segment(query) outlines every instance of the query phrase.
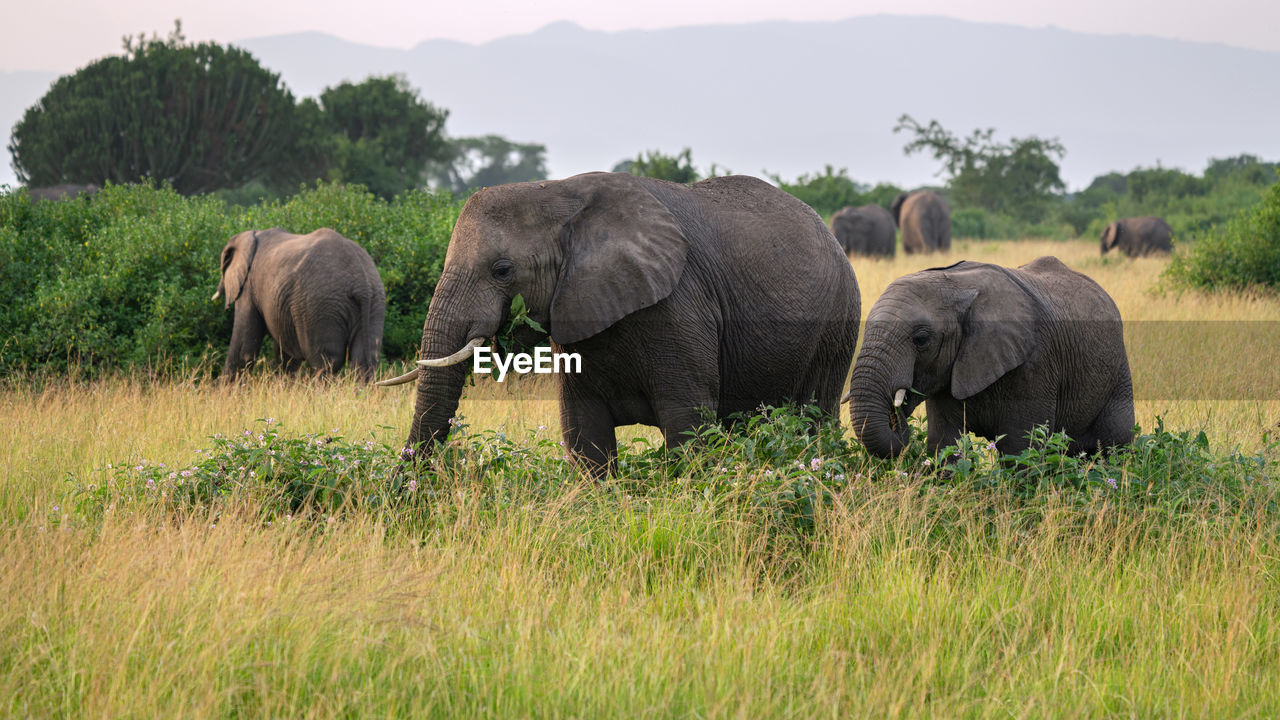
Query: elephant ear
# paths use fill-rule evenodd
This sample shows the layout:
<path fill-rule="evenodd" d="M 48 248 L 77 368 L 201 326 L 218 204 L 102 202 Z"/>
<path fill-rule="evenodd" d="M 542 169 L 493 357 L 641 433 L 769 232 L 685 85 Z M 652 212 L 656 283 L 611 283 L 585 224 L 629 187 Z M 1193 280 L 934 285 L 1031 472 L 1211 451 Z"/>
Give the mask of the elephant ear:
<path fill-rule="evenodd" d="M 564 226 L 564 259 L 550 307 L 550 335 L 559 344 L 570 344 L 593 336 L 630 314 L 660 301 L 672 292 L 683 273 L 690 245 L 672 213 L 635 177 L 624 173 L 590 173 L 562 181 L 562 189 L 576 201 L 577 210 Z"/>
<path fill-rule="evenodd" d="M 906 200 L 909 194 L 904 192 L 896 196 L 891 205 L 890 211 L 894 221 L 899 227 L 901 224 L 900 216 L 902 207 Z"/>
<path fill-rule="evenodd" d="M 222 279 L 219 288 L 225 292 L 225 306 L 229 308 L 235 303 L 243 289 L 258 243 L 257 232 L 247 231 L 234 236 L 223 249 L 221 257 Z"/>
<path fill-rule="evenodd" d="M 1048 309 L 1040 294 L 1004 268 L 986 265 L 947 274 L 956 284 L 952 299 L 961 317 L 962 338 L 952 370 L 951 393 L 956 399 L 964 400 L 986 389 L 1001 377 L 1025 363 L 1035 350 L 1038 320 Z"/>
<path fill-rule="evenodd" d="M 1120 226 L 1119 222 L 1113 222 L 1108 225 L 1104 231 L 1103 238 L 1103 246 L 1105 252 L 1116 247 L 1120 231 Z"/>

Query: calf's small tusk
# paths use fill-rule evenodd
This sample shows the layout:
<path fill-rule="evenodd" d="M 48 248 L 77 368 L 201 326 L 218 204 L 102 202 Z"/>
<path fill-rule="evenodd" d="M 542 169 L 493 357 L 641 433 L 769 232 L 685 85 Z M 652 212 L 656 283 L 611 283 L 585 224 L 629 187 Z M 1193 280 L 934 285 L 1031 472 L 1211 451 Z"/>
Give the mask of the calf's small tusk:
<path fill-rule="evenodd" d="M 894 399 L 893 406 L 896 408 L 901 407 L 905 399 L 906 392 L 905 388 L 901 388 L 897 390 Z"/>
<path fill-rule="evenodd" d="M 460 350 L 445 358 L 417 360 L 417 365 L 424 367 L 444 367 L 451 366 L 466 360 L 473 354 L 475 349 L 488 341 L 484 338 L 474 338 Z"/>

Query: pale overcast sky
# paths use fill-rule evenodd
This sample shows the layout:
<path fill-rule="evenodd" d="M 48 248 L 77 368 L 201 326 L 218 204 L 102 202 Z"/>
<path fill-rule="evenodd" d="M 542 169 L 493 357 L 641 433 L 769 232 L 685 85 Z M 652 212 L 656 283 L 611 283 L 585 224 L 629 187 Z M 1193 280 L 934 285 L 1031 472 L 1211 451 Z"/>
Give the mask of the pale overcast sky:
<path fill-rule="evenodd" d="M 218 0 L 124 0 L 117 2 L 98 0 L 4 0 L 3 16 L 11 23 L 0 47 L 0 70 L 70 71 L 98 57 L 120 51 L 122 35 L 156 31 L 167 32 L 175 18 L 181 18 L 188 39 L 226 41 L 304 31 L 326 32 L 350 41 L 404 49 L 424 40 L 444 38 L 476 43 L 507 35 L 530 32 L 552 22 L 567 19 L 588 28 L 605 31 L 773 20 L 832 20 L 877 13 L 941 15 L 969 20 L 1039 27 L 1047 25 L 1088 32 L 1140 34 L 1280 51 L 1280 0 L 869 0 L 630 0 L 622 3 L 603 0 L 467 0 L 447 2 L 412 0 Z"/>

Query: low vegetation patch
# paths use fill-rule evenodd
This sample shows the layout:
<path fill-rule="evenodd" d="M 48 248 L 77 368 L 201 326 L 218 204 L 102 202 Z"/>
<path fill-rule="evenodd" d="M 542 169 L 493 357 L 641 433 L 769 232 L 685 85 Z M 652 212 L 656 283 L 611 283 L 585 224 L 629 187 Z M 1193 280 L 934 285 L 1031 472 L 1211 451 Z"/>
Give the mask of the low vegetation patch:
<path fill-rule="evenodd" d="M 1257 288 L 1280 289 L 1280 182 L 1271 187 L 1254 207 L 1212 232 L 1183 252 L 1176 255 L 1166 272 L 1167 277 L 1182 285 L 1204 289 L 1246 289 Z"/>
<path fill-rule="evenodd" d="M 373 258 L 388 294 L 383 346 L 387 358 L 413 357 L 419 345 L 422 320 L 441 270 L 448 241 L 461 205 L 450 196 L 412 191 L 385 202 L 360 187 L 322 184 L 282 201 L 272 201 L 247 207 L 231 206 L 212 196 L 185 197 L 169 189 L 144 185 L 108 186 L 94 196 L 63 202 L 32 202 L 23 191 L 0 195 L 0 287 L 6 299 L 0 311 L 0 375 L 16 372 L 77 372 L 91 377 L 115 369 L 144 369 L 157 374 L 211 372 L 220 365 L 230 338 L 233 313 L 209 298 L 219 281 L 219 254 L 229 237 L 244 230 L 280 227 L 298 234 L 329 226 L 364 247 Z"/>

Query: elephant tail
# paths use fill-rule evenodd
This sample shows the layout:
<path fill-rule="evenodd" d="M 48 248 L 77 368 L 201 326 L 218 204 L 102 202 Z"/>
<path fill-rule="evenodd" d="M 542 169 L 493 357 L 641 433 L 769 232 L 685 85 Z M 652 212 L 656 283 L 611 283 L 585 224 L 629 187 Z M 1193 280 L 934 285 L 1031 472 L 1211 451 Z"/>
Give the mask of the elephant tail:
<path fill-rule="evenodd" d="M 348 341 L 350 360 L 363 380 L 371 380 L 378 365 L 385 319 L 385 296 L 381 291 L 381 287 L 379 282 L 378 292 L 364 295 L 357 300 L 360 310 L 359 317 Z"/>

